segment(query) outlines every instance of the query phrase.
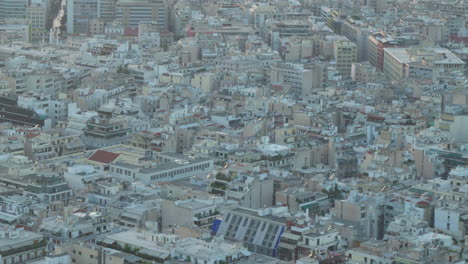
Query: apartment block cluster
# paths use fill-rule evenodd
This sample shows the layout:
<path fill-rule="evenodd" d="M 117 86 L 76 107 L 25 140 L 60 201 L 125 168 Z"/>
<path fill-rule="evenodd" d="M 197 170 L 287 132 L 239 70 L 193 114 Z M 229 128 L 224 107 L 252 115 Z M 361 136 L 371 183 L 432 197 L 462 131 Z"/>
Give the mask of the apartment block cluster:
<path fill-rule="evenodd" d="M 41 264 L 104 264 L 190 263 L 199 264 L 256 263 L 275 264 L 465 264 L 468 260 L 468 35 L 468 1 L 457 0 L 37 0 L 0 0 L 0 264 L 28 263 Z"/>

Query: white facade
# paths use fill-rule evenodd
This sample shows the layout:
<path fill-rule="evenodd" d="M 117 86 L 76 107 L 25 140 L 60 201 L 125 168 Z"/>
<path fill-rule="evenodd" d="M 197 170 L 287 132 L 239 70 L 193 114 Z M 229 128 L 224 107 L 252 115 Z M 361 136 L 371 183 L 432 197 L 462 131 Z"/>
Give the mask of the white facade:
<path fill-rule="evenodd" d="M 126 180 L 137 180 L 147 184 L 157 182 L 167 182 L 189 178 L 193 176 L 204 174 L 208 173 L 213 170 L 213 160 L 201 159 L 197 161 L 178 161 L 180 164 L 172 162 L 163 163 L 159 165 L 136 165 L 119 162 L 112 164 L 109 171 L 119 178 Z"/>
<path fill-rule="evenodd" d="M 184 238 L 177 243 L 177 245 L 171 254 L 175 259 L 187 261 L 191 263 L 196 263 L 213 264 L 222 262 L 227 263 L 234 262 L 242 258 L 248 257 L 251 253 L 246 249 L 240 246 L 216 239 L 211 242 L 205 242 L 205 241 L 193 238 Z"/>
<path fill-rule="evenodd" d="M 33 110 L 40 116 L 51 120 L 51 126 L 55 128 L 57 121 L 66 119 L 68 115 L 67 107 L 68 103 L 64 101 L 51 99 L 50 96 L 37 96 L 23 95 L 18 97 L 18 106 L 28 109 Z"/>
<path fill-rule="evenodd" d="M 434 214 L 434 227 L 439 230 L 453 234 L 461 234 L 461 230 L 459 228 L 460 211 L 456 209 L 446 208 L 448 207 L 444 207 L 442 208 L 436 208 Z"/>

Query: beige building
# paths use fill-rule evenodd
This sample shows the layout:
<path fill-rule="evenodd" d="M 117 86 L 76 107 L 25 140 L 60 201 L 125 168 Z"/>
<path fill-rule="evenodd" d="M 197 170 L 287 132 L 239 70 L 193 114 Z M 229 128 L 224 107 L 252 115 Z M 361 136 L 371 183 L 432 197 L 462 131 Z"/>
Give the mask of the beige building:
<path fill-rule="evenodd" d="M 465 63 L 463 61 L 450 51 L 444 48 L 430 47 L 412 47 L 408 48 L 384 48 L 384 56 L 383 71 L 385 76 L 392 81 L 397 81 L 406 77 L 424 77 L 431 78 L 439 73 L 443 72 L 464 71 Z"/>
<path fill-rule="evenodd" d="M 214 220 L 219 216 L 219 212 L 216 208 L 216 205 L 210 200 L 193 199 L 172 201 L 174 200 L 167 200 L 163 199 L 161 204 L 162 218 L 162 223 L 163 231 L 170 231 L 171 227 L 179 226 L 184 227 L 190 227 L 196 226 L 202 228 L 210 228 Z"/>
<path fill-rule="evenodd" d="M 281 204 L 288 207 L 289 210 L 293 210 L 297 211 L 309 209 L 309 213 L 314 214 L 321 215 L 327 212 L 329 209 L 330 204 L 327 195 L 320 192 L 307 191 L 301 188 L 288 188 L 287 190 L 281 191 L 275 193 L 275 200 L 277 204 Z"/>
<path fill-rule="evenodd" d="M 315 46 L 313 38 L 307 37 L 291 37 L 287 38 L 281 39 L 281 48 L 280 52 L 285 61 L 290 62 L 299 62 L 303 59 L 308 59 L 312 58 L 315 53 L 314 50 Z"/>
<path fill-rule="evenodd" d="M 90 34 L 104 34 L 105 27 L 105 23 L 103 20 L 99 19 L 94 19 L 90 21 L 89 26 L 89 30 Z"/>
<path fill-rule="evenodd" d="M 468 113 L 462 106 L 458 105 L 452 105 L 446 107 L 444 111 L 440 115 L 440 116 L 435 122 L 435 126 L 443 131 L 446 131 L 450 133 L 450 139 L 455 143 L 468 143 L 468 133 L 466 133 L 466 124 L 468 124 Z"/>
<path fill-rule="evenodd" d="M 368 239 L 380 239 L 383 235 L 383 215 L 380 204 L 382 201 L 376 196 L 371 197 L 357 192 L 354 189 L 346 200 L 335 201 L 335 205 L 332 209 L 332 215 L 336 218 L 338 222 L 341 221 L 355 226 L 357 231 L 357 239 L 361 241 Z"/>
<path fill-rule="evenodd" d="M 80 263 L 97 264 L 101 263 L 112 264 L 122 264 L 129 263 L 128 260 L 141 259 L 128 253 L 123 252 L 87 243 L 74 242 L 74 243 L 65 246 L 56 248 L 56 254 L 68 254 L 71 258 L 71 263 Z"/>
<path fill-rule="evenodd" d="M 322 63 L 317 63 L 302 65 L 304 64 L 284 63 L 278 62 L 271 66 L 270 81 L 272 85 L 280 85 L 284 86 L 283 90 L 287 91 L 290 90 L 289 93 L 299 96 L 308 96 L 315 89 L 323 88 L 325 84 L 326 69 L 326 65 Z"/>
<path fill-rule="evenodd" d="M 367 62 L 363 63 L 352 63 L 351 72 L 351 77 L 353 81 L 360 83 L 364 83 L 375 82 L 379 75 L 376 68 L 369 63 L 370 62 Z"/>
<path fill-rule="evenodd" d="M 216 81 L 216 76 L 214 73 L 210 72 L 202 72 L 204 73 L 199 73 L 195 74 L 191 81 L 191 85 L 202 90 L 205 93 L 210 93 L 214 89 Z"/>

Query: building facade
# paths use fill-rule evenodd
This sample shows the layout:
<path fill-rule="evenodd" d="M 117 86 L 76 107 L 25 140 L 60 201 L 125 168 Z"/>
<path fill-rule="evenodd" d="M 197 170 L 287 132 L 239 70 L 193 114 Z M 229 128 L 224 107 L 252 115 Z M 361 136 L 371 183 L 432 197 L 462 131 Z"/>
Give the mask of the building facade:
<path fill-rule="evenodd" d="M 117 2 L 116 15 L 117 19 L 121 20 L 124 27 L 138 28 L 140 21 L 152 21 L 156 22 L 161 30 L 168 28 L 168 11 L 167 6 L 164 1 L 160 0 L 120 0 Z"/>

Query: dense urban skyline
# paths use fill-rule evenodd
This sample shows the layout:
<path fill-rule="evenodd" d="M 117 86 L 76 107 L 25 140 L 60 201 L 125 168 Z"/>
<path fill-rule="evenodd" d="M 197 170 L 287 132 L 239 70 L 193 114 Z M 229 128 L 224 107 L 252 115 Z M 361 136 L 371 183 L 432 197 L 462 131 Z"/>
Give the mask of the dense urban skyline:
<path fill-rule="evenodd" d="M 463 0 L 9 0 L 0 0 L 0 264 L 147 264 L 152 263 L 235 264 L 465 264 L 468 259 L 468 4 Z"/>

